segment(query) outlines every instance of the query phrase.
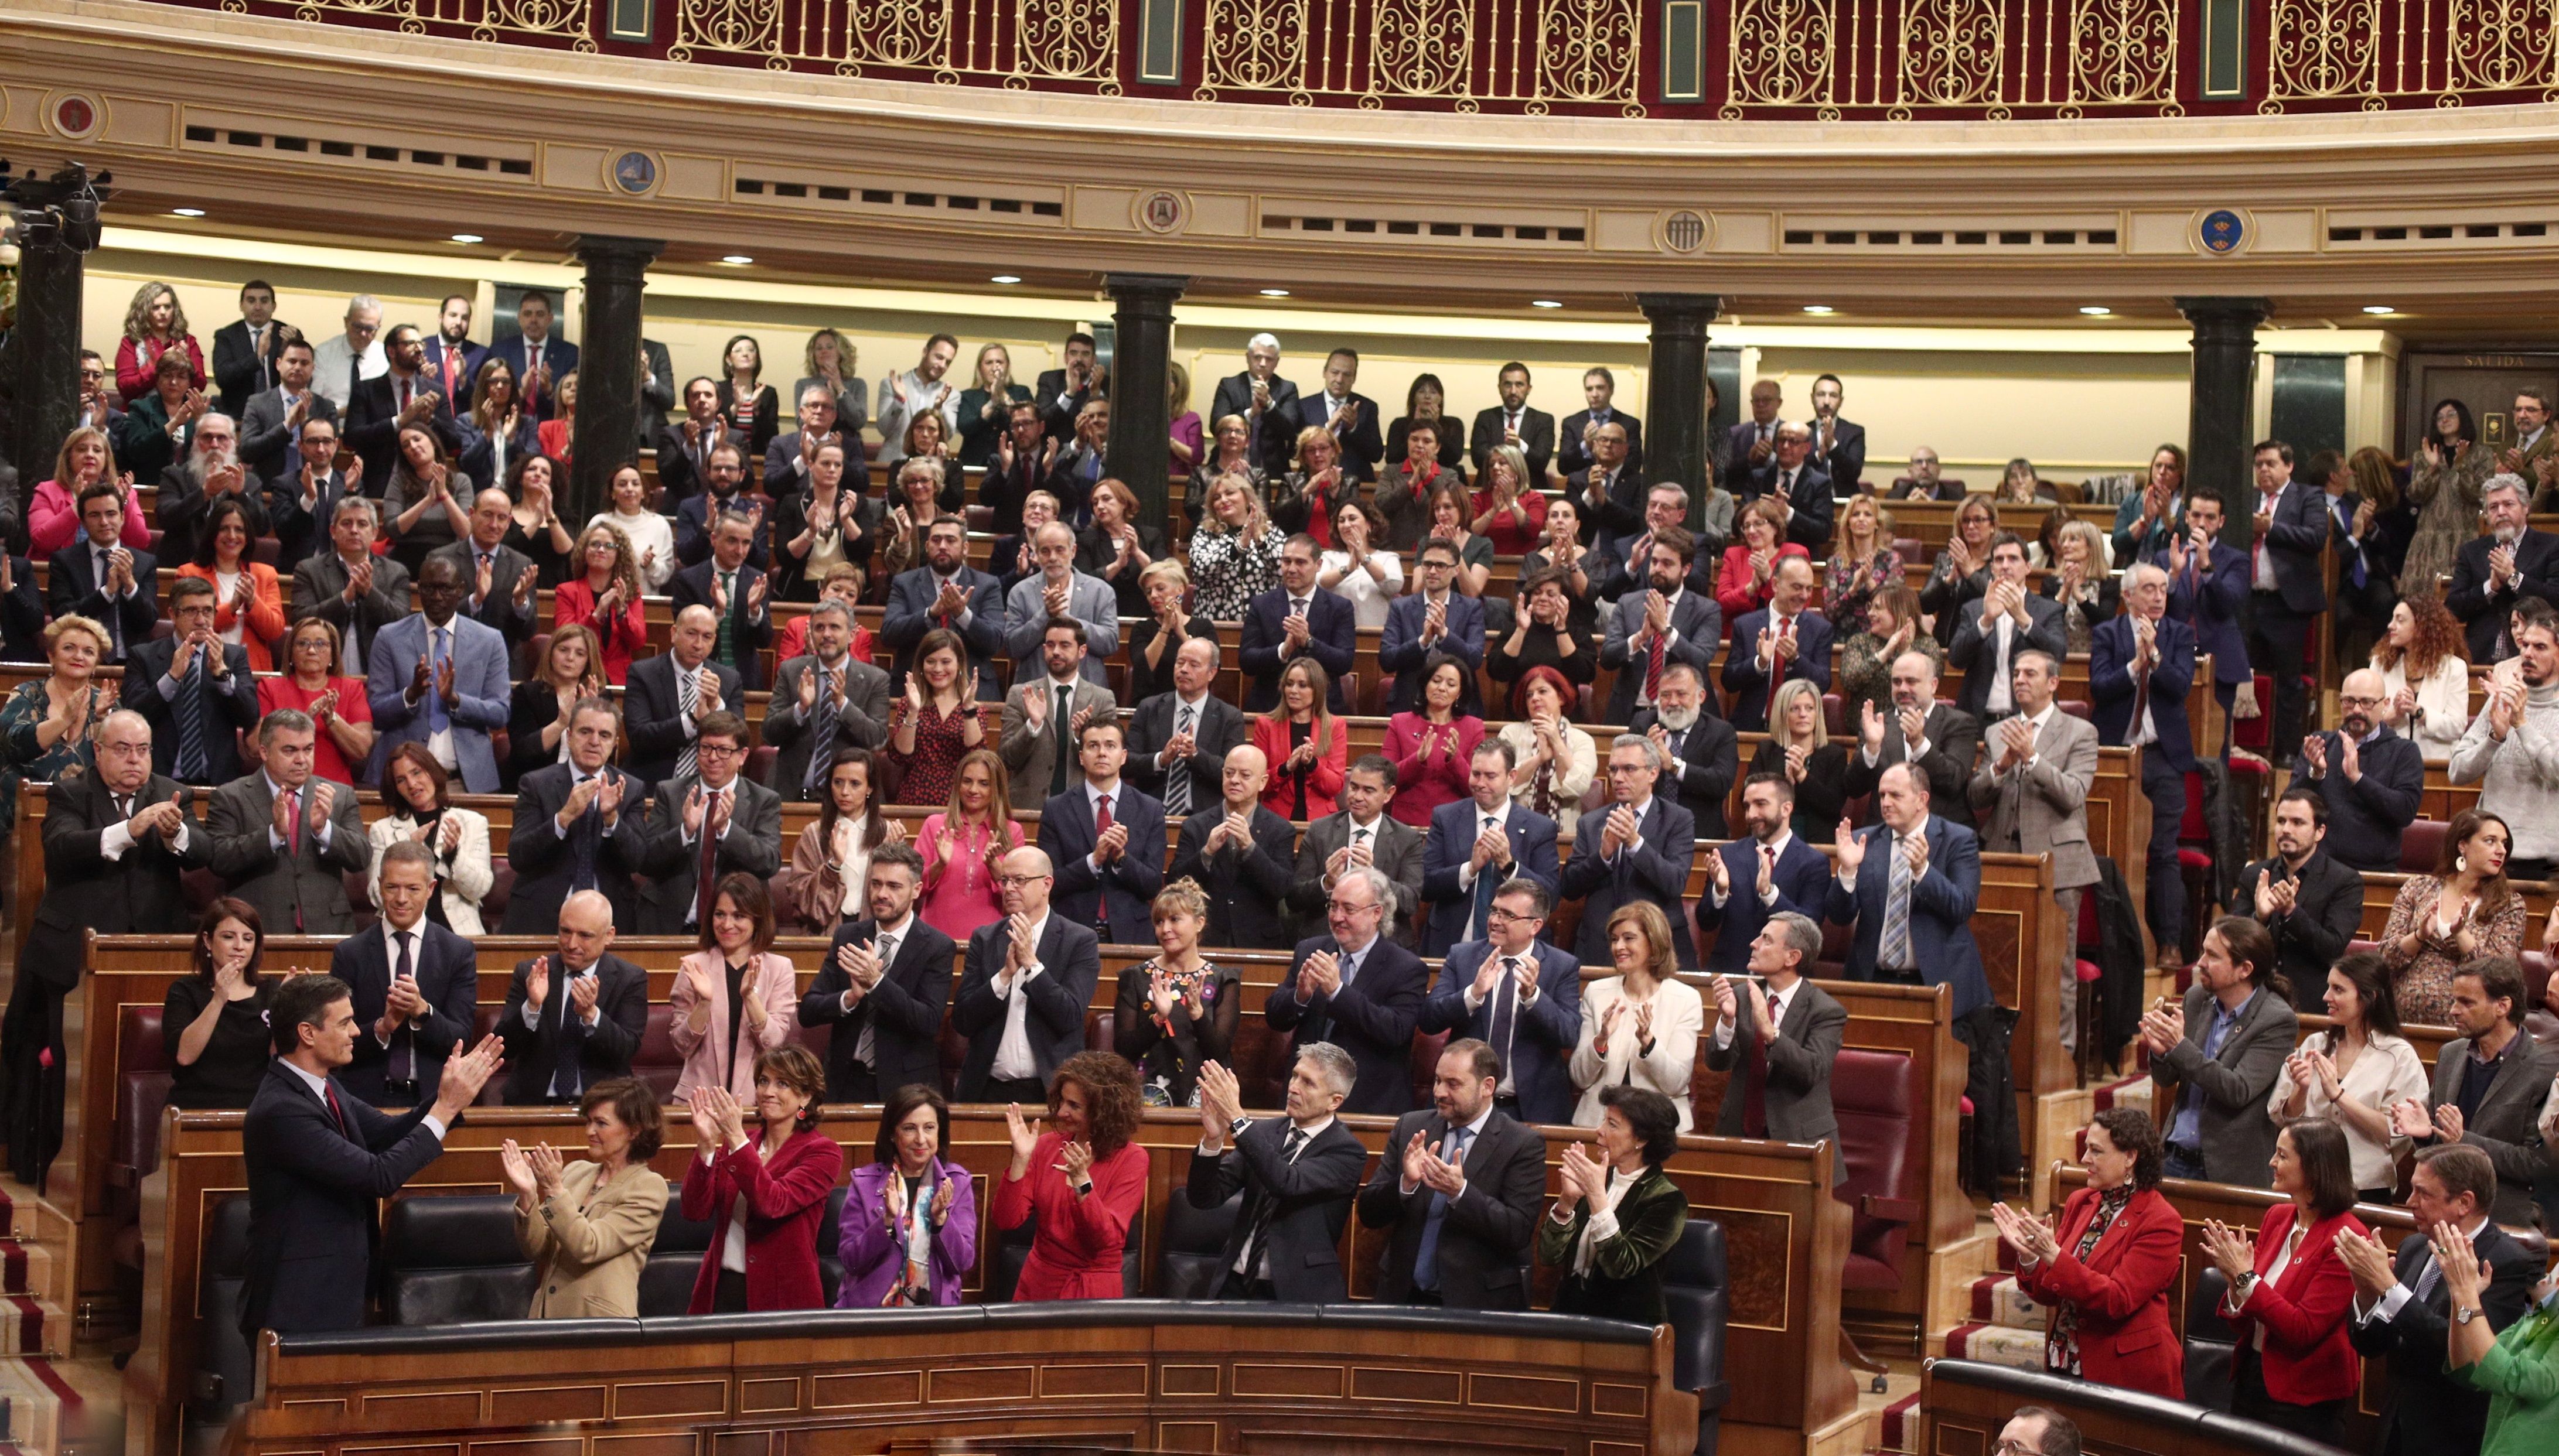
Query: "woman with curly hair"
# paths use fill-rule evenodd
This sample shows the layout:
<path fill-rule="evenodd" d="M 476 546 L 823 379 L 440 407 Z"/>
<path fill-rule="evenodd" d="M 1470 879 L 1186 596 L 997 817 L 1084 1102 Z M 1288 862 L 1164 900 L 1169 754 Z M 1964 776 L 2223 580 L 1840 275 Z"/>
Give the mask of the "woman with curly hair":
<path fill-rule="evenodd" d="M 173 350 L 183 351 L 191 365 L 190 387 L 201 390 L 208 382 L 203 356 L 172 286 L 154 279 L 139 286 L 129 306 L 115 360 L 115 376 L 119 395 L 129 402 L 152 390 L 155 367 L 160 357 Z"/>
<path fill-rule="evenodd" d="M 2089 653 L 2095 629 L 2120 613 L 2121 581 L 2108 567 L 2109 551 L 2106 535 L 2093 522 L 2072 517 L 2060 523 L 2054 533 L 2051 565 L 2040 587 L 2041 594 L 2062 604 L 2067 651 L 2074 656 Z"/>
<path fill-rule="evenodd" d="M 647 637 L 637 560 L 626 535 L 608 521 L 591 522 L 579 540 L 583 575 L 560 583 L 554 594 L 554 626 L 587 625 L 599 638 L 603 675 L 609 683 L 623 685 L 632 659 L 646 650 Z"/>
<path fill-rule="evenodd" d="M 2403 736 L 2417 743 L 2429 763 L 2443 763 L 2465 734 L 2470 724 L 2469 697 L 2470 664 L 2465 657 L 2466 640 L 2463 627 L 2431 589 L 2403 597 L 2393 609 L 2381 642 L 2377 643 L 2368 661 L 2382 675 L 2387 696 L 2382 720 Z"/>
<path fill-rule="evenodd" d="M 1057 1067 L 1049 1092 L 1049 1132 L 1024 1119 L 1018 1102 L 1006 1105 L 1011 1160 L 993 1195 L 993 1223 L 1000 1230 L 1015 1230 L 1037 1213 L 1033 1241 L 1013 1293 L 1017 1303 L 1076 1298 L 1119 1298 L 1124 1292 L 1122 1268 L 1129 1233 L 1144 1202 L 1149 1154 L 1132 1140 L 1142 1114 L 1136 1070 L 1113 1053 L 1084 1052 Z"/>
<path fill-rule="evenodd" d="M 1284 479 L 1272 489 L 1271 514 L 1274 522 L 1286 533 L 1307 532 L 1327 551 L 1339 544 L 1332 518 L 1342 507 L 1359 499 L 1359 480 L 1342 466 L 1339 443 L 1324 425 L 1312 425 L 1299 431 Z"/>
<path fill-rule="evenodd" d="M 1934 619 L 1934 635 L 1942 648 L 1951 646 L 1962 608 L 1987 593 L 1991 541 L 2000 529 L 1999 512 L 1986 497 L 1967 497 L 1956 509 L 1953 533 L 1936 560 L 1920 592 L 1921 608 Z"/>
<path fill-rule="evenodd" d="M 2509 825 L 2498 815 L 2472 809 L 2459 813 L 2449 825 L 2434 873 L 2408 879 L 2395 899 L 2379 946 L 2390 971 L 2398 1018 L 2403 1025 L 2444 1026 L 2452 1020 L 2452 981 L 2457 967 L 2485 956 L 2518 957 L 2526 917 L 2525 903 L 2504 875 L 2512 841 Z"/>
<path fill-rule="evenodd" d="M 1139 1069 L 1142 1101 L 1148 1106 L 1192 1106 L 1197 1104 L 1197 1081 L 1203 1061 L 1229 1063 L 1241 1009 L 1241 972 L 1237 967 L 1215 965 L 1202 954 L 1201 942 L 1208 925 L 1209 899 L 1197 880 L 1186 877 L 1166 886 L 1152 901 L 1151 918 L 1159 954 L 1122 972 L 1116 1001 L 1115 1044 L 1118 1054 Z"/>
<path fill-rule="evenodd" d="M 2483 483 L 2496 470 L 2495 452 L 2478 441 L 2477 427 L 2466 404 L 2448 397 L 2435 405 L 2411 462 L 2407 500 L 2418 509 L 2418 517 L 2400 575 L 2402 593 L 2441 589 L 2442 578 L 2451 571 L 2460 544 L 2478 534 Z"/>

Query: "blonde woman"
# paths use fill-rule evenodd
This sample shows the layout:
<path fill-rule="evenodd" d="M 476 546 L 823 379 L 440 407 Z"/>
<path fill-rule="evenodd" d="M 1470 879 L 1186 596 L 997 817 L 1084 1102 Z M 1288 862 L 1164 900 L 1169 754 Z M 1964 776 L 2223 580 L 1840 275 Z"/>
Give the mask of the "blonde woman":
<path fill-rule="evenodd" d="M 1170 450 L 1174 472 L 1191 475 L 1205 452 L 1203 421 L 1190 402 L 1192 385 L 1190 372 L 1183 364 L 1167 364 L 1168 417 L 1170 424 Z"/>
<path fill-rule="evenodd" d="M 2039 587 L 2041 594 L 2063 605 L 2067 652 L 2074 655 L 2088 654 L 2096 627 L 2120 614 L 2121 582 L 2108 566 L 2110 550 L 2104 533 L 2093 522 L 2073 517 L 2059 528 L 2055 552 L 2057 559 Z"/>
<path fill-rule="evenodd" d="M 1246 476 L 1229 474 L 1218 477 L 1209 489 L 1207 514 L 1190 541 L 1190 570 L 1195 584 L 1194 611 L 1217 622 L 1242 622 L 1251 599 L 1278 586 L 1278 560 L 1285 536 L 1270 519 L 1258 490 Z"/>
<path fill-rule="evenodd" d="M 1905 584 L 1902 560 L 1892 543 L 1890 517 L 1872 496 L 1856 496 L 1840 509 L 1837 525 L 1837 542 L 1823 574 L 1823 614 L 1833 623 L 1857 624 L 1866 620 L 1867 608 L 1879 592 Z"/>
<path fill-rule="evenodd" d="M 1677 976 L 1677 957 L 1667 918 L 1657 905 L 1640 901 L 1617 909 L 1606 924 L 1607 943 L 1615 974 L 1587 982 L 1583 991 L 1581 1035 L 1570 1064 L 1571 1076 L 1582 1094 L 1572 1121 L 1578 1126 L 1599 1126 L 1602 1093 L 1607 1088 L 1632 1085 L 1660 1092 L 1677 1107 L 1679 1131 L 1692 1129 L 1691 1076 L 1704 1021 L 1702 996 Z"/>
<path fill-rule="evenodd" d="M 961 393 L 957 407 L 959 444 L 958 459 L 961 466 L 982 468 L 994 464 L 1015 402 L 1032 402 L 1032 390 L 1013 379 L 1008 349 L 1000 343 L 988 342 L 979 348 L 973 370 L 971 386 Z"/>
<path fill-rule="evenodd" d="M 849 440 L 858 438 L 868 417 L 868 388 L 859 373 L 857 351 L 844 335 L 830 327 L 814 331 L 804 350 L 805 374 L 794 382 L 791 397 L 798 401 L 812 384 L 827 388 L 835 400 L 837 419 L 836 428 Z"/>
<path fill-rule="evenodd" d="M 1831 844 L 1846 798 L 1847 742 L 1829 739 L 1820 689 L 1806 679 L 1794 678 L 1780 684 L 1770 703 L 1768 737 L 1755 751 L 1748 768 L 1749 774 L 1771 773 L 1786 778 L 1794 789 L 1795 808 L 1790 830 L 1810 844 Z"/>

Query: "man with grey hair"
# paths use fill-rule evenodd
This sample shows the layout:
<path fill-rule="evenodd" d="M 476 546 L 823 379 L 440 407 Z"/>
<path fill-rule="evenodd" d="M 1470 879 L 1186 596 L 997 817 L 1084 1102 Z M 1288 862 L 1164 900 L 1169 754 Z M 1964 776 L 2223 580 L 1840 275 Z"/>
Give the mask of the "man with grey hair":
<path fill-rule="evenodd" d="M 1349 1295 L 1337 1251 L 1366 1163 L 1366 1148 L 1335 1116 L 1364 1071 L 1340 1046 L 1319 1040 L 1301 1043 L 1294 1054 L 1281 1116 L 1253 1120 L 1242 1115 L 1242 1090 L 1231 1070 L 1213 1060 L 1202 1066 L 1198 1092 L 1203 1135 L 1189 1166 L 1185 1195 L 1195 1209 L 1216 1209 L 1241 1192 L 1243 1200 L 1222 1254 L 1216 1284 L 1182 1292 L 1193 1297 L 1275 1300 L 1296 1303 L 1345 1303 Z"/>
<path fill-rule="evenodd" d="M 2085 806 L 2099 767 L 2099 738 L 2093 724 L 2060 711 L 2055 699 L 2059 666 L 2053 655 L 2032 648 L 2017 652 L 2011 668 L 2014 715 L 1992 724 L 1986 754 L 1968 786 L 1983 851 L 2021 854 L 2049 852 L 2058 925 L 2076 929 L 2081 893 L 2100 881 L 2090 839 Z M 2065 951 L 2057 968 L 2060 1044 L 2066 1053 L 2078 1049 L 2076 956 Z"/>
<path fill-rule="evenodd" d="M 364 678 L 374 638 L 380 630 L 412 613 L 409 573 L 395 558 L 371 552 L 378 513 L 374 500 L 350 493 L 335 502 L 326 545 L 293 568 L 292 615 L 295 621 L 317 616 L 340 632 L 339 674 Z"/>
<path fill-rule="evenodd" d="M 316 342 L 312 387 L 343 412 L 351 400 L 357 381 L 380 376 L 388 368 L 380 333 L 382 308 L 377 298 L 363 294 L 351 297 L 345 314 L 343 333 Z"/>
<path fill-rule="evenodd" d="M 837 394 L 822 380 L 805 382 L 795 403 L 799 429 L 776 438 L 765 451 L 764 466 L 765 494 L 777 500 L 798 495 L 806 488 L 820 448 L 831 444 L 846 449 L 848 462 L 859 462 L 861 447 L 857 431 L 849 440 L 838 428 Z"/>
<path fill-rule="evenodd" d="M 307 713 L 281 708 L 267 715 L 257 731 L 264 766 L 215 792 L 207 821 L 212 870 L 230 884 L 230 894 L 257 908 L 269 935 L 346 935 L 356 927 L 343 876 L 370 868 L 370 844 L 353 789 L 313 776 L 316 726 Z"/>
<path fill-rule="evenodd" d="M 1833 526 L 1833 482 L 1811 458 L 1811 431 L 1804 423 L 1788 421 L 1777 424 L 1773 455 L 1744 478 L 1742 502 L 1766 497 L 1786 513 L 1785 539 L 1816 551 L 1828 550 Z"/>
<path fill-rule="evenodd" d="M 1410 1052 L 1430 975 L 1421 958 L 1383 934 L 1392 914 L 1394 889 L 1387 877 L 1372 864 L 1345 868 L 1326 899 L 1328 934 L 1301 941 L 1295 948 L 1290 975 L 1270 993 L 1264 1012 L 1273 1029 L 1289 1035 L 1295 1052 L 1317 1042 L 1330 1042 L 1354 1058 L 1358 1074 L 1343 1111 L 1397 1115 L 1412 1108 Z"/>
<path fill-rule="evenodd" d="M 2140 563 L 2125 572 L 2123 615 L 2098 624 L 2091 635 L 2090 691 L 2101 746 L 2141 746 L 2142 788 L 2152 806 L 2152 836 L 2146 852 L 2149 881 L 2147 916 L 2161 963 L 2183 964 L 2181 948 L 2183 889 L 2178 867 L 2176 842 L 2185 803 L 2184 775 L 2195 767 L 2185 706 L 2195 668 L 2196 638 L 2189 624 L 2167 617 L 2170 575 L 2155 563 Z"/>
<path fill-rule="evenodd" d="M 2498 473 L 2483 484 L 2481 511 L 2489 533 L 2467 540 L 2459 547 L 2444 600 L 2448 609 L 2465 624 L 2471 661 L 2484 666 L 2517 655 L 2509 618 L 2520 601 L 2531 597 L 2559 605 L 2559 536 L 2528 527 L 2528 487 L 2520 476 Z"/>
<path fill-rule="evenodd" d="M 1662 746 L 1646 735 L 1623 732 L 1611 742 L 1606 770 L 1611 805 L 1604 814 L 1584 814 L 1577 825 L 1574 853 L 1560 865 L 1560 897 L 1584 901 L 1573 950 L 1583 964 L 1608 964 L 1606 922 L 1619 907 L 1643 900 L 1676 909 L 1684 898 L 1695 854 L 1696 832 L 1694 813 L 1674 798 L 1654 792 L 1666 762 Z M 1699 962 L 1685 915 L 1672 914 L 1673 941 L 1680 966 L 1693 967 Z"/>
<path fill-rule="evenodd" d="M 1717 1134 L 1799 1142 L 1830 1141 L 1837 1150 L 1840 1135 L 1829 1087 L 1832 1069 L 1843 1042 L 1848 1016 L 1843 1006 L 1804 976 L 1821 951 L 1821 927 L 1800 913 L 1778 912 L 1769 916 L 1751 946 L 1746 975 L 1721 974 L 1713 980 L 1713 1005 L 1719 1016 L 1707 1058 L 1711 1070 L 1735 1074 L 1719 1116 Z M 1846 1178 L 1844 1159 L 1834 1157 L 1834 1183 Z"/>
<path fill-rule="evenodd" d="M 199 529 L 217 503 L 227 498 L 246 512 L 246 528 L 251 541 L 269 533 L 270 519 L 263 493 L 250 469 L 239 459 L 237 426 L 231 416 L 216 412 L 202 415 L 196 423 L 184 459 L 168 467 L 160 477 L 154 523 L 162 530 L 155 552 L 159 559 L 175 563 L 190 560 L 196 555 Z"/>
<path fill-rule="evenodd" d="M 836 747 L 856 745 L 877 750 L 887 739 L 891 685 L 884 670 L 850 655 L 853 626 L 850 613 L 842 601 L 821 601 L 807 618 L 808 655 L 782 663 L 763 728 L 763 742 L 778 749 L 772 784 L 788 800 L 825 801 L 826 779 Z"/>
<path fill-rule="evenodd" d="M 1218 382 L 1209 421 L 1234 415 L 1247 421 L 1249 455 L 1275 477 L 1284 473 L 1303 423 L 1300 391 L 1294 383 L 1277 375 L 1281 354 L 1280 343 L 1271 332 L 1254 334 L 1245 347 L 1246 369 Z"/>
<path fill-rule="evenodd" d="M 1119 616 L 1116 592 L 1109 583 L 1075 568 L 1076 533 L 1061 521 L 1052 521 L 1038 528 L 1032 540 L 1038 571 L 1014 585 L 1006 603 L 1006 647 L 1013 661 L 1028 662 L 1040 650 L 1044 630 L 1051 619 L 1075 620 L 1085 629 L 1087 652 L 1080 671 L 1088 681 L 1108 687 L 1105 663 L 1119 647 Z"/>

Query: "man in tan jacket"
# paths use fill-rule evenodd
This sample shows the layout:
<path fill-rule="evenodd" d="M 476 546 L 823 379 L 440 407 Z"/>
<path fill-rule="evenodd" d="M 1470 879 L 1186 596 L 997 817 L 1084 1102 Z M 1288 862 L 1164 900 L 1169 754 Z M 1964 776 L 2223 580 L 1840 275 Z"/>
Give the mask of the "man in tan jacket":
<path fill-rule="evenodd" d="M 1992 725 L 1985 734 L 1984 756 L 1967 789 L 1979 822 L 1983 852 L 2051 853 L 2057 906 L 2070 946 L 2075 946 L 2081 890 L 2099 881 L 2086 823 L 2086 801 L 2099 764 L 2099 737 L 2092 723 L 2061 712 L 2054 700 L 2059 665 L 2051 655 L 2034 648 L 2016 653 L 2011 665 L 2016 715 Z M 2059 973 L 2059 1033 L 2064 1050 L 2075 1053 L 2077 1047 L 2075 954 L 2066 952 Z"/>

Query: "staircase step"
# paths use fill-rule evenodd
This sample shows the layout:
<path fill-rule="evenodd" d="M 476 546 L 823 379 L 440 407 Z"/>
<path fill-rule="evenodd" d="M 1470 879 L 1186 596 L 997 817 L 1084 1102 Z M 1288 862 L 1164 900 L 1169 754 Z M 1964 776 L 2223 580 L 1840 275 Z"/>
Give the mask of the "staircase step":
<path fill-rule="evenodd" d="M 2016 1329 L 2032 1329 L 2039 1335 L 2045 1327 L 2045 1311 L 2021 1289 L 2013 1275 L 1995 1275 L 1978 1279 L 1972 1287 L 1971 1312 L 1973 1322 Z"/>
<path fill-rule="evenodd" d="M 32 1244 L 13 1239 L 0 1239 L 0 1295 L 33 1297 L 59 1301 L 66 1291 L 57 1286 L 63 1264 L 55 1249 L 41 1244 Z"/>
<path fill-rule="evenodd" d="M 2042 1367 L 2045 1338 L 2041 1329 L 2031 1331 L 1984 1323 L 1966 1323 L 1946 1332 L 1944 1350 L 1946 1357 L 2006 1366 L 2019 1370 L 2039 1371 Z"/>
<path fill-rule="evenodd" d="M 20 1295 L 0 1296 L 0 1356 L 69 1358 L 74 1347 L 75 1323 L 62 1308 L 48 1300 Z"/>
<path fill-rule="evenodd" d="M 65 1400 L 34 1373 L 35 1361 L 11 1360 L 0 1363 L 0 1448 L 49 1453 L 60 1450 Z"/>
<path fill-rule="evenodd" d="M 1881 1450 L 1916 1455 L 1924 1426 L 1923 1414 L 1919 1407 L 1919 1394 L 1915 1391 L 1886 1405 L 1881 1414 Z"/>
<path fill-rule="evenodd" d="M 2120 1106 L 2148 1110 L 2153 1102 L 2152 1091 L 2155 1085 L 2145 1073 L 2100 1086 L 2092 1091 L 2093 1109 L 2103 1111 Z"/>

